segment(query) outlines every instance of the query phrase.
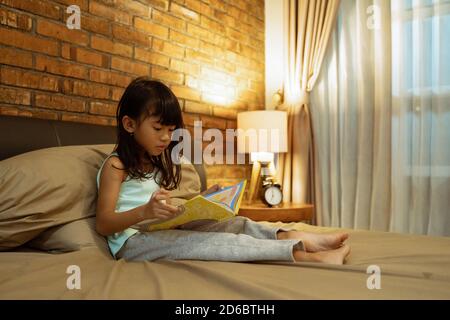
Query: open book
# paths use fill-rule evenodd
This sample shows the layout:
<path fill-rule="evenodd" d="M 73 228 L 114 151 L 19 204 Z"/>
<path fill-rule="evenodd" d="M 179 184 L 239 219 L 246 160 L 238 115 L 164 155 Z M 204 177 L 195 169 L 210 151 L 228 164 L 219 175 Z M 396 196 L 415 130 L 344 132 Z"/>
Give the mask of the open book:
<path fill-rule="evenodd" d="M 172 219 L 151 223 L 147 225 L 147 231 L 153 231 L 167 229 L 171 229 L 189 222 L 199 220 L 211 220 L 222 221 L 234 217 L 238 213 L 240 204 L 242 199 L 246 184 L 246 180 L 244 180 L 235 185 L 227 187 L 213 193 L 204 196 L 199 195 L 189 200 L 181 206 L 182 213 Z"/>

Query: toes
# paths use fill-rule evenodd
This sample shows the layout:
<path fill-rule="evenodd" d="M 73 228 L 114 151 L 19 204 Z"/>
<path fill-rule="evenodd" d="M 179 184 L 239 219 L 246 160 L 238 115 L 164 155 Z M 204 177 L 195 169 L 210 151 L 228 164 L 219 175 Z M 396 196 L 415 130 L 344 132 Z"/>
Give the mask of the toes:
<path fill-rule="evenodd" d="M 341 234 L 340 238 L 341 242 L 342 242 L 346 241 L 349 237 L 349 236 L 346 232 L 345 234 Z"/>
<path fill-rule="evenodd" d="M 343 250 L 346 258 L 348 255 L 349 255 L 351 250 L 349 246 L 348 245 L 344 245 L 343 248 L 344 248 Z"/>

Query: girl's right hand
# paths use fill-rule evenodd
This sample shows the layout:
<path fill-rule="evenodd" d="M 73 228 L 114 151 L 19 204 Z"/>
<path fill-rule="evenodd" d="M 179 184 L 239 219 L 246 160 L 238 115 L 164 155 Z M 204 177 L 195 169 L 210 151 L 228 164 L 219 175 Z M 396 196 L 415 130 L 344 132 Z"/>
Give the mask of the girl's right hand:
<path fill-rule="evenodd" d="M 181 213 L 180 209 L 167 203 L 170 201 L 169 193 L 170 192 L 164 189 L 159 190 L 154 192 L 151 198 L 144 208 L 144 219 L 153 219 L 164 220 L 172 218 Z"/>

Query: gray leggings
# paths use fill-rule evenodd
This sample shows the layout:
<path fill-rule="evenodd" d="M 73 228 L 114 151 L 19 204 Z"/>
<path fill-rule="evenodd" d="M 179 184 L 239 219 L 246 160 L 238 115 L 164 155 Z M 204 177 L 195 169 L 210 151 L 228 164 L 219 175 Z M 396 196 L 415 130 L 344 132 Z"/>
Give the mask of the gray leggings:
<path fill-rule="evenodd" d="M 116 255 L 118 259 L 122 258 L 129 261 L 151 261 L 159 259 L 171 259 L 231 261 L 255 261 L 259 260 L 278 261 L 294 261 L 293 250 L 304 250 L 303 243 L 299 239 L 277 240 L 277 231 L 287 231 L 289 230 L 276 227 L 268 227 L 243 217 L 236 217 L 229 220 L 220 222 L 203 220 L 186 224 L 175 229 L 149 232 L 139 232 L 128 239 Z"/>

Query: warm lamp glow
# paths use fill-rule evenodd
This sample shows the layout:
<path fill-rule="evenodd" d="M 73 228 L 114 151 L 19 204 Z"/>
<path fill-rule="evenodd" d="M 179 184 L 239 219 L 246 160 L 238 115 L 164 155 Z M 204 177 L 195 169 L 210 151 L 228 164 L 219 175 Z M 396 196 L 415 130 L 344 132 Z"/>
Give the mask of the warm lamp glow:
<path fill-rule="evenodd" d="M 210 103 L 214 105 L 221 106 L 228 106 L 233 104 L 234 101 L 235 100 L 230 97 L 205 93 L 203 95 L 203 101 L 207 103 Z"/>
<path fill-rule="evenodd" d="M 234 104 L 236 100 L 236 89 L 237 87 L 236 80 L 227 73 L 212 69 L 208 68 L 202 68 L 202 73 L 198 82 L 198 88 L 202 93 L 202 99 L 204 102 L 219 106 L 229 106 Z"/>

